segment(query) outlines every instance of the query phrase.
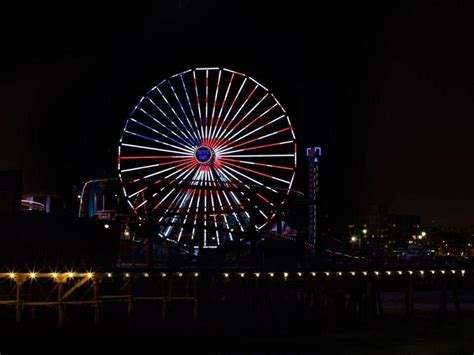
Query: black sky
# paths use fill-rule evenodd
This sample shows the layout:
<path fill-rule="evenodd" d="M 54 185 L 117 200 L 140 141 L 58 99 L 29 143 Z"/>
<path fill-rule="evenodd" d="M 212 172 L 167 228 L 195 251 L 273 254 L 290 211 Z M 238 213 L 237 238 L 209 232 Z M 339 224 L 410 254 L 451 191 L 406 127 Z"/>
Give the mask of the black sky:
<path fill-rule="evenodd" d="M 460 227 L 473 224 L 474 176 L 473 112 L 474 54 L 471 43 L 474 33 L 474 13 L 472 8 L 449 3 L 400 6 L 352 4 L 348 7 L 300 3 L 250 2 L 168 1 L 145 6 L 117 5 L 110 7 L 62 7 L 41 5 L 3 9 L 0 24 L 1 53 L 0 60 L 0 169 L 23 168 L 25 191 L 52 190 L 69 191 L 73 185 L 94 177 L 115 175 L 116 148 L 120 132 L 129 111 L 146 90 L 168 75 L 196 66 L 223 66 L 248 73 L 270 88 L 288 110 L 296 127 L 300 146 L 323 145 L 326 177 L 325 196 L 330 214 L 344 220 L 373 203 L 386 203 L 393 212 L 421 214 L 425 222 L 434 220 Z M 304 177 L 301 173 L 296 187 L 304 188 Z M 310 121 L 316 128 L 307 128 Z"/>

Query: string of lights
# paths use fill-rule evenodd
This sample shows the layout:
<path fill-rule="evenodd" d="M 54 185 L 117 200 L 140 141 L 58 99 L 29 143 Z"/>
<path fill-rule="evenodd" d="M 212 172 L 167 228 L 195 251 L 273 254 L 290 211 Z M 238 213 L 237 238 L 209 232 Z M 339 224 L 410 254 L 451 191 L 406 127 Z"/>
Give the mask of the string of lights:
<path fill-rule="evenodd" d="M 302 278 L 306 279 L 311 278 L 365 277 L 380 278 L 403 276 L 421 277 L 436 276 L 446 276 L 450 275 L 463 276 L 472 272 L 472 270 L 460 269 L 397 270 L 340 271 L 300 271 L 296 272 L 248 271 L 240 271 L 218 272 L 213 274 L 219 275 L 225 279 L 236 277 L 241 278 L 258 278 L 262 277 L 287 279 Z M 159 271 L 160 272 L 152 271 L 144 272 L 140 271 L 112 272 L 74 272 L 70 271 L 62 272 L 37 272 L 35 271 L 23 272 L 10 271 L 5 273 L 0 273 L 0 279 L 25 280 L 43 279 L 47 278 L 58 281 L 63 281 L 73 279 L 86 279 L 96 280 L 106 278 L 155 278 L 178 277 L 191 277 L 198 278 L 204 272 L 190 271 L 176 271 L 171 272 Z"/>

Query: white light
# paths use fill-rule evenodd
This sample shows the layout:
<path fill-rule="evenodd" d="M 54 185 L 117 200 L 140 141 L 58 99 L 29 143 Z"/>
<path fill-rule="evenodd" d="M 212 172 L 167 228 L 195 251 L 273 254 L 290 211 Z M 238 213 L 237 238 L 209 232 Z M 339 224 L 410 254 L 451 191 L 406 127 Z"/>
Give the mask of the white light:
<path fill-rule="evenodd" d="M 420 270 L 420 274 L 423 275 L 424 275 L 424 271 L 422 270 Z"/>
<path fill-rule="evenodd" d="M 326 276 L 330 276 L 330 273 L 329 272 L 325 272 Z"/>
<path fill-rule="evenodd" d="M 112 274 L 111 273 L 107 273 L 107 277 L 111 278 L 112 276 Z"/>
<path fill-rule="evenodd" d="M 426 236 L 426 232 L 423 231 L 421 234 L 424 238 Z"/>
<path fill-rule="evenodd" d="M 144 273 L 144 277 L 149 277 L 149 274 L 148 273 Z"/>
<path fill-rule="evenodd" d="M 229 277 L 229 274 L 228 273 L 224 273 L 224 277 L 227 278 Z"/>
<path fill-rule="evenodd" d="M 374 272 L 375 275 L 379 275 L 379 272 L 377 271 Z"/>
<path fill-rule="evenodd" d="M 300 277 L 303 275 L 301 274 L 303 273 L 299 272 L 296 274 Z"/>
<path fill-rule="evenodd" d="M 109 227 L 109 224 L 104 224 L 104 228 L 107 229 L 109 229 L 110 225 Z"/>
<path fill-rule="evenodd" d="M 74 277 L 74 273 L 72 272 L 71 272 L 67 273 L 67 274 L 69 278 L 73 278 Z"/>
<path fill-rule="evenodd" d="M 245 275 L 245 273 L 240 273 L 240 276 L 243 278 Z"/>
<path fill-rule="evenodd" d="M 398 274 L 401 275 L 402 273 L 402 271 L 398 271 Z"/>
<path fill-rule="evenodd" d="M 353 236 L 351 238 L 351 242 L 356 242 L 357 241 L 357 237 Z"/>
<path fill-rule="evenodd" d="M 386 271 L 387 275 L 391 275 L 391 271 Z"/>
<path fill-rule="evenodd" d="M 352 276 L 355 276 L 357 274 L 353 271 L 350 272 Z"/>
<path fill-rule="evenodd" d="M 260 277 L 260 273 L 255 273 L 255 275 L 257 278 Z"/>
<path fill-rule="evenodd" d="M 444 274 L 445 274 L 445 270 L 441 270 L 441 273 Z"/>
<path fill-rule="evenodd" d="M 363 229 L 362 232 L 363 234 L 367 234 L 367 229 Z"/>
<path fill-rule="evenodd" d="M 274 277 L 274 273 L 269 273 L 270 278 L 271 277 Z"/>
<path fill-rule="evenodd" d="M 166 273 L 162 273 L 161 275 L 164 279 L 166 277 Z"/>
<path fill-rule="evenodd" d="M 9 276 L 12 280 L 13 279 L 16 277 L 16 274 L 12 272 L 12 273 L 9 274 Z"/>
<path fill-rule="evenodd" d="M 465 271 L 465 270 L 461 270 L 461 273 L 464 277 Z"/>
<path fill-rule="evenodd" d="M 411 276 L 413 273 L 413 271 L 408 271 L 408 272 Z"/>
<path fill-rule="evenodd" d="M 311 274 L 314 278 L 316 276 L 316 272 L 311 272 Z"/>
<path fill-rule="evenodd" d="M 128 278 L 130 277 L 130 274 L 129 273 L 125 273 L 125 277 Z"/>
<path fill-rule="evenodd" d="M 435 270 L 431 270 L 431 273 L 434 274 L 435 274 Z"/>
<path fill-rule="evenodd" d="M 337 272 L 338 277 L 339 276 L 342 276 L 342 272 Z"/>
<path fill-rule="evenodd" d="M 367 276 L 367 272 L 365 271 L 362 272 L 364 276 Z"/>
<path fill-rule="evenodd" d="M 457 272 L 455 270 L 451 270 L 451 273 L 454 274 Z"/>
<path fill-rule="evenodd" d="M 89 272 L 88 274 L 87 272 L 87 276 L 89 279 L 93 277 L 93 273 Z"/>
<path fill-rule="evenodd" d="M 80 199 L 81 197 L 80 193 L 79 195 L 78 193 L 77 198 Z"/>
<path fill-rule="evenodd" d="M 284 274 L 285 279 L 286 278 L 287 278 L 289 274 L 286 272 Z"/>
<path fill-rule="evenodd" d="M 197 273 L 194 273 L 194 276 L 197 277 L 199 276 L 199 273 L 195 272 Z"/>
<path fill-rule="evenodd" d="M 54 278 L 54 279 L 58 277 L 58 273 L 54 272 L 51 274 L 52 278 Z"/>
<path fill-rule="evenodd" d="M 35 272 L 31 272 L 29 275 L 29 276 L 31 279 L 35 279 L 37 275 L 37 273 Z"/>

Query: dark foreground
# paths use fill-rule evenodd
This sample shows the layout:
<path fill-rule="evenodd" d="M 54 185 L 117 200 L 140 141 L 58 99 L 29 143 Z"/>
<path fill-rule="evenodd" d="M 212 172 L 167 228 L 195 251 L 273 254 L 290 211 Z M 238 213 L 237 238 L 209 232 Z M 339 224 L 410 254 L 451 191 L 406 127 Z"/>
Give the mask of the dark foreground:
<path fill-rule="evenodd" d="M 399 315 L 388 315 L 384 318 L 368 321 L 350 321 L 334 319 L 329 321 L 325 330 L 317 329 L 309 323 L 270 324 L 264 323 L 234 324 L 231 319 L 224 323 L 207 323 L 198 321 L 189 323 L 159 322 L 121 327 L 116 325 L 100 326 L 68 326 L 62 329 L 43 328 L 37 325 L 28 325 L 2 330 L 1 354 L 38 353 L 130 353 L 134 354 L 153 353 L 173 353 L 178 352 L 199 353 L 234 354 L 250 351 L 256 354 L 296 354 L 300 353 L 319 354 L 472 354 L 474 350 L 474 316 L 466 316 L 462 326 L 456 325 L 453 319 L 441 324 L 430 314 L 419 314 L 408 320 Z"/>
<path fill-rule="evenodd" d="M 400 276 L 380 272 L 374 276 L 348 273 L 314 276 L 310 273 L 269 274 L 231 273 L 135 273 L 128 276 L 108 274 L 70 278 L 47 278 L 25 279 L 17 293 L 21 275 L 16 275 L 14 280 L 6 278 L 0 283 L 4 302 L 0 310 L 0 354 L 112 353 L 145 354 L 184 352 L 188 354 L 208 353 L 233 354 L 251 351 L 256 354 L 296 354 L 300 353 L 329 354 L 474 354 L 474 290 L 471 273 L 426 273 L 406 271 Z"/>

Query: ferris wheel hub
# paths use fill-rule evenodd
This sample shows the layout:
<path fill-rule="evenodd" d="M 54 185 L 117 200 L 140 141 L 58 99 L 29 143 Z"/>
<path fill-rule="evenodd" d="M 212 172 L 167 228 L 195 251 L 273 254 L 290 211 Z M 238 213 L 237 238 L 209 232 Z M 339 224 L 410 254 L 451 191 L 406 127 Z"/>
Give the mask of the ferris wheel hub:
<path fill-rule="evenodd" d="M 200 165 L 209 165 L 213 162 L 215 155 L 214 151 L 211 147 L 205 146 L 204 145 L 199 147 L 195 150 L 195 157 L 197 161 Z"/>

